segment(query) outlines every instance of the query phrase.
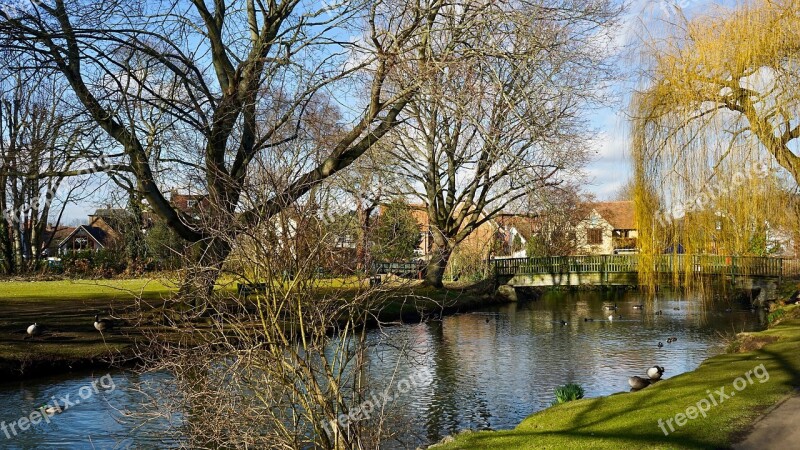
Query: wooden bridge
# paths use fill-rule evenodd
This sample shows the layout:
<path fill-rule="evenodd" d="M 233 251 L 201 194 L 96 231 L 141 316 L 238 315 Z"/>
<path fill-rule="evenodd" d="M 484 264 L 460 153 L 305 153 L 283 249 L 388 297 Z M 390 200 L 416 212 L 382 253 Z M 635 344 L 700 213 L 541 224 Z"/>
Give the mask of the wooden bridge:
<path fill-rule="evenodd" d="M 639 264 L 646 259 L 639 255 L 604 255 L 602 256 L 580 256 L 496 259 L 491 261 L 497 279 L 514 287 L 601 285 L 638 285 Z M 738 279 L 762 279 L 779 281 L 783 278 L 800 277 L 800 259 L 792 259 L 764 257 L 703 255 L 656 255 L 651 262 L 654 271 L 658 276 L 672 278 L 675 273 L 688 274 L 698 277 L 727 277 L 734 281 Z"/>

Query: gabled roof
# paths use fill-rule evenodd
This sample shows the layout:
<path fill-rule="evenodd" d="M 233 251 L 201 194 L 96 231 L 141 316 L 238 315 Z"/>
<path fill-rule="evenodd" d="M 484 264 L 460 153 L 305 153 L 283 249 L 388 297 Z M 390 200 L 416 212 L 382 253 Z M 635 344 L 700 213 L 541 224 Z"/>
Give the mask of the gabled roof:
<path fill-rule="evenodd" d="M 629 230 L 637 229 L 635 215 L 635 207 L 633 201 L 615 201 L 611 202 L 600 202 L 592 203 L 590 206 L 616 229 Z"/>
<path fill-rule="evenodd" d="M 74 227 L 59 227 L 56 229 L 49 229 L 45 231 L 42 237 L 42 245 L 49 244 L 50 246 L 55 245 L 61 245 L 59 244 L 77 229 Z"/>
<path fill-rule="evenodd" d="M 107 235 L 101 228 L 86 225 L 82 225 L 76 228 L 59 243 L 59 248 L 63 245 L 77 233 L 81 230 L 85 231 L 89 236 L 99 244 L 105 248 L 105 240 Z"/>

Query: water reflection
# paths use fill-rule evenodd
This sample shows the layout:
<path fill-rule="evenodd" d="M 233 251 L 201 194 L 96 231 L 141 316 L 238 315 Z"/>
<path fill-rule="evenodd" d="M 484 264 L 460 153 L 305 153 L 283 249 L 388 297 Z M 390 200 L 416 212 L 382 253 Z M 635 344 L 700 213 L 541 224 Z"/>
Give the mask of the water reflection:
<path fill-rule="evenodd" d="M 513 427 L 529 414 L 547 407 L 553 400 L 553 388 L 571 381 L 581 384 L 590 398 L 628 390 L 627 379 L 654 364 L 666 367 L 665 379 L 696 368 L 702 360 L 722 350 L 722 334 L 762 328 L 765 315 L 736 305 L 704 306 L 700 301 L 668 295 L 659 296 L 641 312 L 632 306 L 643 302 L 637 293 L 553 292 L 538 300 L 444 318 L 440 321 L 389 328 L 369 335 L 375 346 L 368 354 L 368 370 L 376 393 L 387 390 L 398 396 L 386 406 L 391 414 L 385 426 L 395 432 L 384 448 L 413 448 L 464 429 L 500 429 Z M 144 382 L 167 384 L 171 381 L 166 374 L 154 374 L 143 377 L 117 371 L 114 375 L 116 388 L 98 393 L 71 409 L 8 440 L 0 429 L 0 448 L 19 449 L 50 448 L 164 448 L 178 444 L 172 433 L 179 431 L 180 415 L 144 423 L 127 421 L 125 410 L 136 410 L 145 399 L 129 387 Z M 0 421 L 13 422 L 53 397 L 73 394 L 103 374 L 57 377 L 0 385 Z M 415 380 L 408 392 L 395 392 L 401 380 Z M 609 312 L 603 306 L 617 303 L 618 310 Z M 678 341 L 667 344 L 670 336 Z M 606 319 L 611 312 L 615 320 Z"/>
<path fill-rule="evenodd" d="M 142 422 L 142 415 L 133 420 L 128 413 L 150 400 L 138 392 L 139 387 L 153 382 L 162 387 L 168 380 L 167 374 L 155 374 L 142 377 L 130 373 L 117 371 L 110 374 L 106 372 L 79 376 L 38 378 L 31 382 L 8 383 L 0 385 L 0 426 L 5 425 L 0 431 L 0 449 L 32 449 L 51 448 L 55 449 L 166 448 L 177 445 L 175 438 L 179 430 L 169 424 L 181 424 L 180 414 L 161 416 L 151 422 Z M 24 430 L 19 428 L 19 419 L 30 415 L 45 403 L 65 406 L 64 411 L 34 425 L 23 424 Z M 108 374 L 114 384 L 99 381 Z"/>
<path fill-rule="evenodd" d="M 372 366 L 374 379 L 381 379 L 393 365 L 387 364 L 399 360 L 396 378 L 411 375 L 404 370 L 428 370 L 433 374 L 431 383 L 410 393 L 405 404 L 398 402 L 399 416 L 411 431 L 403 441 L 394 441 L 390 447 L 403 448 L 436 440 L 463 429 L 501 429 L 514 427 L 526 416 L 551 404 L 555 387 L 570 382 L 580 383 L 590 398 L 629 390 L 627 379 L 630 375 L 644 376 L 645 369 L 654 364 L 666 367 L 665 379 L 694 369 L 706 358 L 723 350 L 723 334 L 760 328 L 764 322 L 764 315 L 736 305 L 726 312 L 730 304 L 708 309 L 701 302 L 664 294 L 639 311 L 632 306 L 643 303 L 637 293 L 554 292 L 535 302 L 513 304 L 492 310 L 447 317 L 443 321 L 395 328 L 387 332 L 387 341 L 393 343 L 374 353 L 382 355 Z M 398 348 L 411 348 L 416 364 L 404 363 Z M 616 302 L 618 310 L 609 312 L 603 308 Z M 606 319 L 611 312 L 615 316 L 613 322 Z M 678 338 L 674 343 L 666 343 L 670 337 Z"/>

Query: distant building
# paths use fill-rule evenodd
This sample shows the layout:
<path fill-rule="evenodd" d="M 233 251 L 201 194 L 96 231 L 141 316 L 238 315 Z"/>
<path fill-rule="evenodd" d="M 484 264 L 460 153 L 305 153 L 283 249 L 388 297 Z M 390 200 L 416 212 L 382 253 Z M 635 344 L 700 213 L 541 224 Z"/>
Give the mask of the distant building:
<path fill-rule="evenodd" d="M 587 255 L 608 255 L 618 253 L 629 253 L 636 252 L 638 235 L 635 216 L 635 207 L 633 201 L 617 201 L 615 202 L 600 202 L 589 204 L 590 211 L 587 217 L 579 222 L 575 227 L 575 235 L 577 242 L 577 253 Z"/>
<path fill-rule="evenodd" d="M 74 229 L 72 233 L 59 243 L 58 248 L 58 253 L 63 254 L 81 251 L 98 251 L 105 248 L 109 243 L 108 235 L 101 228 L 85 225 L 81 225 Z"/>
<path fill-rule="evenodd" d="M 462 252 L 467 252 L 473 255 L 480 255 L 481 260 L 490 257 L 497 236 L 498 226 L 496 222 L 490 220 L 482 224 L 465 238 L 462 242 L 457 245 L 458 250 Z M 417 256 L 427 259 L 434 249 L 433 230 L 427 211 L 426 205 L 422 204 L 412 204 L 410 205 L 412 215 L 420 226 L 421 239 L 418 248 L 415 252 Z"/>
<path fill-rule="evenodd" d="M 170 203 L 177 209 L 183 212 L 188 213 L 202 210 L 209 205 L 208 195 L 204 194 L 180 194 L 176 189 L 170 192 Z"/>
<path fill-rule="evenodd" d="M 503 256 L 517 258 L 523 258 L 528 256 L 528 243 L 540 232 L 541 226 L 539 217 L 528 215 L 518 215 L 501 213 L 495 217 L 494 221 L 498 226 L 497 237 L 498 244 L 494 256 Z"/>
<path fill-rule="evenodd" d="M 81 225 L 75 228 L 63 228 L 54 234 L 50 249 L 58 238 L 57 253 L 62 254 L 78 251 L 97 251 L 118 245 L 122 240 L 122 231 L 125 227 L 126 221 L 129 222 L 131 218 L 131 213 L 123 209 L 114 209 L 110 208 L 99 209 L 89 216 L 89 225 Z"/>
<path fill-rule="evenodd" d="M 75 232 L 76 227 L 60 227 L 56 228 L 49 224 L 43 235 L 41 243 L 42 245 L 42 254 L 45 256 L 54 256 L 60 254 L 59 246 L 69 236 Z"/>

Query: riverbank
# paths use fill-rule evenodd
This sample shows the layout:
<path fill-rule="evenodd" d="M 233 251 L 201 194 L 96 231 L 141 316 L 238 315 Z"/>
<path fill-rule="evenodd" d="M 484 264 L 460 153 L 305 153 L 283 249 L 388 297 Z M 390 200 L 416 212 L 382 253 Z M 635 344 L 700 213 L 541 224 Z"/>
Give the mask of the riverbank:
<path fill-rule="evenodd" d="M 546 409 L 530 416 L 512 430 L 462 433 L 434 447 L 439 450 L 484 448 L 501 449 L 568 448 L 687 448 L 728 448 L 745 437 L 758 417 L 800 386 L 800 306 L 783 307 L 784 313 L 773 314 L 779 320 L 765 331 L 740 334 L 730 347 L 730 352 L 710 358 L 693 371 L 662 381 L 636 393 L 622 393 L 604 397 L 579 400 Z"/>
<path fill-rule="evenodd" d="M 136 279 L 126 280 L 20 281 L 0 282 L 0 361 L 0 381 L 134 363 L 133 345 L 145 334 L 152 335 L 158 333 L 169 339 L 177 330 L 153 327 L 132 329 L 124 328 L 119 332 L 100 334 L 93 327 L 94 315 L 137 309 L 161 308 L 176 288 L 167 281 Z M 376 315 L 381 322 L 417 321 L 425 317 L 451 314 L 499 303 L 484 284 L 474 285 L 452 284 L 441 290 L 421 286 L 417 283 L 382 287 L 382 295 L 389 295 Z M 335 289 L 347 297 L 349 290 L 356 291 L 357 287 L 350 284 L 331 281 L 324 289 Z M 25 328 L 36 321 L 45 327 L 45 334 L 36 338 L 27 337 Z M 235 292 L 235 283 L 229 283 L 218 288 Z M 375 326 L 378 322 L 372 322 L 366 326 Z"/>

